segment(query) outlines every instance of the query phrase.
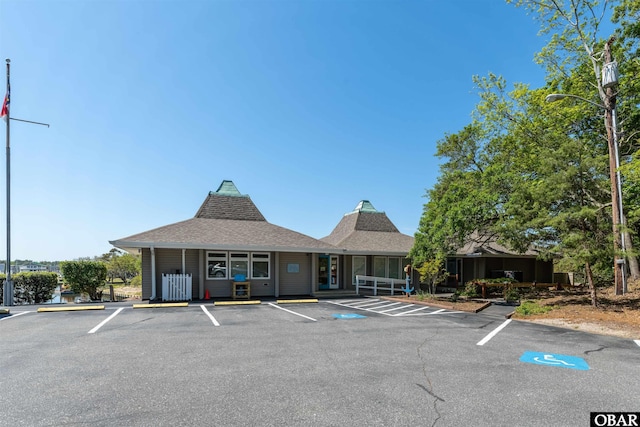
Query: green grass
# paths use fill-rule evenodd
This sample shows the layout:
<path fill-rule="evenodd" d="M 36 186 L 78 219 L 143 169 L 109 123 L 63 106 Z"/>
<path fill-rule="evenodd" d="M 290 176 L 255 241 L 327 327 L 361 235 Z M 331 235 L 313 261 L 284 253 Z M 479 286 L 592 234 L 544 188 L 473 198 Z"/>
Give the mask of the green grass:
<path fill-rule="evenodd" d="M 534 301 L 528 300 L 529 301 L 524 301 L 514 310 L 517 314 L 525 316 L 530 315 L 543 314 L 553 310 L 554 306 L 544 306 Z"/>

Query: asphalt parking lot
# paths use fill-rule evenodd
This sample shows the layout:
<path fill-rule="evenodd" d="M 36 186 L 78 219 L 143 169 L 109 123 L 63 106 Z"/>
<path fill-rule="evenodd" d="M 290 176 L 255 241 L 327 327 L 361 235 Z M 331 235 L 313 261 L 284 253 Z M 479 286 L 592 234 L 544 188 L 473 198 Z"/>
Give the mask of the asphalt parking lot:
<path fill-rule="evenodd" d="M 131 303 L 107 303 L 102 310 L 37 312 L 37 307 L 11 307 L 11 314 L 0 316 L 1 369 L 0 426 L 51 426 L 85 424 L 95 426 L 219 425 L 296 426 L 456 426 L 460 425 L 493 426 L 586 426 L 591 411 L 640 411 L 640 345 L 635 341 L 510 320 L 491 312 L 472 314 L 364 298 L 281 304 L 271 300 L 256 304 L 217 306 L 193 302 L 185 307 L 133 308 Z"/>

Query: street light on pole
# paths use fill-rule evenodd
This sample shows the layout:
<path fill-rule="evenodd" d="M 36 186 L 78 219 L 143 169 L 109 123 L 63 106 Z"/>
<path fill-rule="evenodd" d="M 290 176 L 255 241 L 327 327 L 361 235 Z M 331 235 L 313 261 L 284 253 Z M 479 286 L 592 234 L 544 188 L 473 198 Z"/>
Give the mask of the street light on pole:
<path fill-rule="evenodd" d="M 627 292 L 626 269 L 626 244 L 624 234 L 625 218 L 623 212 L 623 205 L 620 173 L 619 169 L 620 163 L 619 158 L 617 134 L 617 124 L 615 110 L 614 106 L 609 107 L 592 101 L 577 95 L 557 93 L 553 93 L 546 96 L 545 102 L 554 102 L 567 98 L 571 98 L 586 102 L 599 108 L 604 110 L 605 114 L 605 125 L 607 132 L 609 153 L 610 169 L 611 194 L 612 198 L 612 216 L 614 239 L 614 267 L 616 294 L 623 294 Z M 619 255 L 620 249 L 622 250 L 622 256 Z"/>

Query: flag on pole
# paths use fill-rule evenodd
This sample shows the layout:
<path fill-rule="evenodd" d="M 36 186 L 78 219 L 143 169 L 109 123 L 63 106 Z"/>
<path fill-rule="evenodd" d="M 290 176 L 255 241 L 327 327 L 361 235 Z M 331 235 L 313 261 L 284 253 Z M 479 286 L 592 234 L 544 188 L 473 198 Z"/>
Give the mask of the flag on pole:
<path fill-rule="evenodd" d="M 5 96 L 4 101 L 2 105 L 2 109 L 0 115 L 5 122 L 6 122 L 9 115 L 10 97 L 10 85 L 8 84 L 7 92 Z"/>

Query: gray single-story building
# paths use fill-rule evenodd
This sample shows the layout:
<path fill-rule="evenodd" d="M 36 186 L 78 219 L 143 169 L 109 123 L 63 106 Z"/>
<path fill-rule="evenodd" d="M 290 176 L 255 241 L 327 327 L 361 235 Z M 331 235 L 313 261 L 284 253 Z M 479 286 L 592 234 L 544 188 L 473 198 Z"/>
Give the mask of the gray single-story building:
<path fill-rule="evenodd" d="M 402 266 L 413 243 L 413 238 L 400 233 L 383 212 L 377 212 L 368 201 L 360 202 L 354 211 L 345 215 L 331 235 L 323 239 L 317 239 L 268 222 L 248 195 L 242 195 L 231 181 L 223 181 L 217 190 L 209 193 L 193 218 L 109 242 L 114 246 L 142 256 L 142 298 L 151 300 L 162 299 L 234 298 L 234 282 L 245 282 L 250 289 L 245 295 L 253 297 L 307 296 L 324 290 L 354 289 L 355 274 L 374 274 L 383 277 L 402 277 Z M 169 298 L 167 294 L 177 282 L 187 288 Z"/>

